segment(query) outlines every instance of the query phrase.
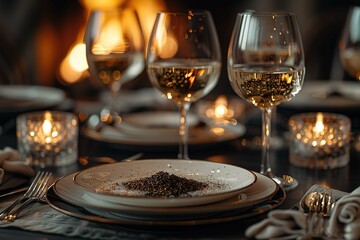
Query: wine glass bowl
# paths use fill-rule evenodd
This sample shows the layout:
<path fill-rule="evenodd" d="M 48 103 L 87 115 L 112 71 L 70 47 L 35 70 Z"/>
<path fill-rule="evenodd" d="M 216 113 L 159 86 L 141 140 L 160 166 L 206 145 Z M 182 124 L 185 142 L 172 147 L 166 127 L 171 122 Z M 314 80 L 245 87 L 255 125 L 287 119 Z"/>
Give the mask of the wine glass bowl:
<path fill-rule="evenodd" d="M 180 125 L 179 134 L 181 139 L 178 158 L 185 159 L 189 159 L 187 147 L 188 129 L 186 119 L 190 104 L 198 100 L 208 94 L 216 86 L 220 74 L 221 62 L 220 48 L 217 35 L 213 21 L 210 13 L 206 11 L 189 11 L 185 13 L 161 12 L 157 14 L 155 22 L 148 45 L 146 56 L 147 70 L 150 80 L 154 87 L 160 91 L 164 97 L 176 103 L 180 109 Z"/>
<path fill-rule="evenodd" d="M 237 95 L 251 103 L 255 106 L 260 108 L 262 112 L 262 160 L 260 173 L 271 177 L 279 183 L 284 189 L 289 190 L 294 188 L 298 185 L 297 180 L 288 176 L 284 178 L 274 176 L 270 164 L 270 154 L 271 118 L 273 110 L 275 110 L 277 105 L 290 100 L 299 93 L 302 87 L 305 72 L 303 48 L 295 16 L 290 13 L 267 13 L 245 12 L 238 14 L 234 27 L 228 51 L 228 73 L 231 85 Z M 292 178 L 292 182 L 287 180 Z"/>
<path fill-rule="evenodd" d="M 360 6 L 355 6 L 350 8 L 348 13 L 347 18 L 342 34 L 339 44 L 339 48 L 340 58 L 342 64 L 348 74 L 360 81 L 360 31 L 359 27 L 360 23 Z"/>
<path fill-rule="evenodd" d="M 110 91 L 111 99 L 109 103 L 101 110 L 100 117 L 102 122 L 110 123 L 121 120 L 119 114 L 115 109 L 116 99 L 122 85 L 128 81 L 132 80 L 142 72 L 145 66 L 144 53 L 144 40 L 141 27 L 139 21 L 136 11 L 130 8 L 119 8 L 121 9 L 101 10 L 95 10 L 91 12 L 86 28 L 85 36 L 86 54 L 90 72 L 96 85 L 103 87 Z"/>

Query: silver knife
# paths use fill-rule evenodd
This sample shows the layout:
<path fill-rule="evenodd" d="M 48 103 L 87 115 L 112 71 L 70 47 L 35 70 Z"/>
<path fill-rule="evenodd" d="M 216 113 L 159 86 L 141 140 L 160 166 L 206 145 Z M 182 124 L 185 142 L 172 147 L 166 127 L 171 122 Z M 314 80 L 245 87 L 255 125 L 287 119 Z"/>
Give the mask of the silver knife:
<path fill-rule="evenodd" d="M 27 185 L 26 187 L 23 187 L 7 193 L 0 195 L 0 198 L 6 197 L 17 194 L 23 192 L 24 192 L 28 189 Z"/>

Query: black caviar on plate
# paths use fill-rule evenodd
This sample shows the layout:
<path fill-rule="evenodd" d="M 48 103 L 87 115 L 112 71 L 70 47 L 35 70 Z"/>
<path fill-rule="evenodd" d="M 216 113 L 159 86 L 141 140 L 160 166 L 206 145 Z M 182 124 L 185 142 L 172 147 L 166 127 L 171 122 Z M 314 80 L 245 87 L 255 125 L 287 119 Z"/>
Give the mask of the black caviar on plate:
<path fill-rule="evenodd" d="M 132 190 L 145 192 L 145 195 L 151 197 L 178 197 L 184 195 L 188 197 L 190 196 L 188 193 L 197 191 L 205 189 L 209 184 L 202 182 L 177 176 L 163 171 L 161 171 L 148 177 L 138 179 L 125 182 L 121 183 L 129 190 Z"/>

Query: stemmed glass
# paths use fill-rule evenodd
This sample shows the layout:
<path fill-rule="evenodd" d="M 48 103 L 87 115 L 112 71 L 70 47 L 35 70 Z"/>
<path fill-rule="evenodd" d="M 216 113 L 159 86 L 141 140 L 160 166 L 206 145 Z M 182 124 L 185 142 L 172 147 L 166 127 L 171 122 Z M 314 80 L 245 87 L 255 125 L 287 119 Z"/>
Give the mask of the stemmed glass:
<path fill-rule="evenodd" d="M 298 184 L 297 180 L 287 175 L 280 177 L 274 176 L 270 164 L 270 153 L 271 119 L 272 113 L 276 106 L 283 102 L 291 100 L 301 89 L 303 82 L 305 72 L 303 48 L 297 23 L 295 16 L 290 13 L 259 13 L 250 11 L 238 14 L 234 27 L 228 51 L 228 72 L 232 88 L 241 97 L 260 109 L 262 113 L 262 159 L 260 173 L 272 178 L 280 184 L 286 191 L 295 188 Z"/>
<path fill-rule="evenodd" d="M 180 159 L 189 159 L 188 152 L 188 133 L 187 114 L 191 104 L 206 95 L 214 88 L 218 81 L 221 67 L 221 56 L 219 43 L 216 31 L 211 14 L 207 11 L 190 11 L 183 13 L 163 12 L 159 12 L 156 17 L 155 23 L 150 38 L 146 54 L 147 71 L 152 84 L 168 99 L 174 102 L 179 106 L 180 112 L 180 125 L 179 134 L 181 138 L 178 157 Z"/>
<path fill-rule="evenodd" d="M 356 6 L 350 8 L 347 16 L 347 20 L 343 30 L 342 36 L 339 43 L 339 49 L 340 57 L 342 64 L 349 75 L 350 75 L 360 81 L 360 6 L 354 7 Z"/>
<path fill-rule="evenodd" d="M 117 96 L 121 88 L 122 84 L 133 79 L 141 73 L 145 69 L 144 46 L 144 39 L 138 16 L 135 10 L 128 8 L 118 8 L 120 9 L 102 10 L 95 10 L 91 12 L 87 23 L 85 35 L 86 55 L 90 72 L 99 86 L 106 87 L 110 92 L 110 100 L 103 108 L 100 113 L 100 118 L 101 122 L 110 124 L 121 121 L 121 118 L 115 107 Z"/>

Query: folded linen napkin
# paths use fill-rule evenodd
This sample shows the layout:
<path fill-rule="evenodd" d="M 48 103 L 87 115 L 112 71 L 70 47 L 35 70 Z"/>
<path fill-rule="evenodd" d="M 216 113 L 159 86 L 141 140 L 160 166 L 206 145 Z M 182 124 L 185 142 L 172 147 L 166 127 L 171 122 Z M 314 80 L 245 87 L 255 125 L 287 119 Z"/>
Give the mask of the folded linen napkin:
<path fill-rule="evenodd" d="M 268 217 L 260 222 L 253 225 L 248 228 L 245 233 L 246 237 L 258 239 L 269 239 L 285 237 L 289 237 L 294 238 L 302 236 L 305 234 L 306 216 L 302 212 L 294 210 L 273 210 L 268 213 Z"/>
<path fill-rule="evenodd" d="M 0 184 L 1 184 L 3 177 L 5 173 L 6 172 L 19 174 L 31 177 L 34 175 L 34 170 L 29 166 L 22 162 L 18 161 L 19 157 L 18 151 L 10 147 L 6 147 L 2 150 L 0 150 Z"/>
<path fill-rule="evenodd" d="M 354 190 L 354 191 L 338 200 L 331 214 L 329 221 L 329 226 L 327 230 L 327 234 L 334 237 L 343 236 L 344 239 L 360 239 L 360 187 Z"/>
<path fill-rule="evenodd" d="M 344 236 L 348 239 L 360 239 L 360 204 L 359 206 L 360 199 L 358 194 L 360 194 L 360 187 L 351 194 L 334 189 L 331 189 L 315 184 L 306 192 L 300 202 L 305 201 L 306 196 L 311 192 L 320 191 L 320 192 L 327 191 L 331 192 L 334 199 L 339 199 L 336 204 L 331 214 L 332 223 L 328 224 L 330 231 L 326 229 L 326 234 L 330 236 Z M 306 233 L 306 213 L 305 215 L 301 208 L 300 211 L 294 210 L 273 210 L 268 213 L 268 218 L 251 226 L 246 230 L 245 235 L 250 238 L 261 239 L 294 239 L 303 237 Z M 341 214 L 339 208 L 343 205 L 342 201 L 348 203 L 346 207 L 342 209 Z M 354 198 L 359 199 L 354 202 Z M 345 222 L 347 222 L 346 226 L 343 226 Z"/>

